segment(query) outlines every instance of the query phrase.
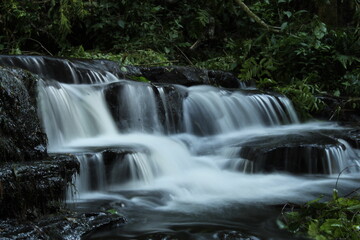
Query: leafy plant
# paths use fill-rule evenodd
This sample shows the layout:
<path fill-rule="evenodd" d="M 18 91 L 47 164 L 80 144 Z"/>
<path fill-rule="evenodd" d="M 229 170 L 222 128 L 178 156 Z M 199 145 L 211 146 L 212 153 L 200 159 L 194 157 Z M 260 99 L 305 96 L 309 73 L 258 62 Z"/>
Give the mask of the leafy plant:
<path fill-rule="evenodd" d="M 208 69 L 218 70 L 229 71 L 233 71 L 237 66 L 235 57 L 231 55 L 227 55 L 229 56 L 224 56 L 212 58 L 205 61 L 199 62 L 195 64 L 196 67 Z"/>
<path fill-rule="evenodd" d="M 321 93 L 318 85 L 314 84 L 308 84 L 306 80 L 301 81 L 299 80 L 290 85 L 282 87 L 275 87 L 274 89 L 279 92 L 285 95 L 291 99 L 297 111 L 302 119 L 307 119 L 311 117 L 309 112 L 314 112 L 322 110 L 325 104 L 321 99 L 315 96 Z"/>
<path fill-rule="evenodd" d="M 360 198 L 347 198 L 339 197 L 336 190 L 334 190 L 332 199 L 329 201 L 321 201 L 321 198 L 308 202 L 298 210 L 287 212 L 283 214 L 283 219 L 278 222 L 279 226 L 288 230 L 296 234 L 303 234 L 305 233 L 312 238 L 318 240 L 345 239 L 360 239 Z"/>
<path fill-rule="evenodd" d="M 100 59 L 104 59 L 113 61 L 117 62 L 121 66 L 132 65 L 155 66 L 161 65 L 164 66 L 171 64 L 171 61 L 167 59 L 165 55 L 161 53 L 156 52 L 150 49 L 127 52 L 116 54 L 108 53 L 104 53 L 97 51 L 85 51 L 83 47 L 79 45 L 79 47 L 71 49 L 66 49 L 68 50 L 62 52 L 61 55 L 74 58 Z"/>

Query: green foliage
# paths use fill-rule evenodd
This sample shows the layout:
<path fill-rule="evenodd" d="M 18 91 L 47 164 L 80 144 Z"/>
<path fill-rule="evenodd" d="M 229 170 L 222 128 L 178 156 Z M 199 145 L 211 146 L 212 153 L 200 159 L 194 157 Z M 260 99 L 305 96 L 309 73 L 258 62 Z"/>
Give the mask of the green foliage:
<path fill-rule="evenodd" d="M 244 40 L 241 46 L 242 52 L 240 53 L 243 57 L 238 59 L 240 69 L 239 78 L 243 80 L 255 80 L 259 88 L 281 92 L 291 99 L 303 118 L 310 117 L 309 112 L 321 111 L 324 104 L 317 97 L 322 94 L 333 95 L 340 97 L 360 97 L 359 73 L 360 39 L 359 33 L 350 28 L 331 28 L 318 17 L 309 11 L 294 8 L 294 1 L 289 0 L 279 1 L 277 5 L 267 1 L 255 4 L 263 19 L 268 19 L 269 23 L 276 24 L 276 18 L 273 12 L 278 12 L 277 17 L 281 23 L 282 35 L 269 32 L 265 32 L 256 38 Z M 360 109 L 358 104 L 349 104 L 350 108 Z M 271 6 L 265 9 L 264 5 Z"/>
<path fill-rule="evenodd" d="M 65 0 L 35 1 L 3 0 L 0 6 L 0 21 L 3 32 L 0 36 L 1 43 L 0 50 L 5 53 L 16 54 L 23 52 L 27 53 L 42 52 L 49 54 L 48 49 L 57 48 L 63 48 L 67 46 L 67 38 L 70 34 L 72 30 L 72 23 L 80 20 L 87 15 L 87 11 L 83 7 L 83 0 Z"/>
<path fill-rule="evenodd" d="M 146 78 L 147 77 L 139 76 L 141 77 L 135 76 L 129 76 L 128 75 L 129 79 L 136 81 L 148 83 L 151 81 Z"/>
<path fill-rule="evenodd" d="M 87 50 L 97 50 L 114 53 L 146 49 L 150 49 L 160 53 L 165 53 L 173 59 L 179 59 L 186 63 L 187 61 L 184 55 L 194 55 L 188 58 L 198 58 L 203 61 L 210 58 L 219 57 L 218 50 L 224 48 L 228 34 L 237 39 L 239 35 L 248 36 L 258 30 L 245 29 L 246 25 L 251 22 L 244 12 L 240 10 L 238 6 L 231 1 L 225 2 L 218 0 L 207 1 L 203 0 L 197 1 L 165 1 L 149 0 L 139 1 L 117 0 L 94 0 L 90 1 L 80 0 L 44 0 L 34 1 L 4 0 L 0 8 L 0 22 L 4 30 L 4 34 L 0 34 L 0 52 L 5 53 L 13 53 L 18 49 L 23 52 L 56 53 L 72 47 L 81 45 Z M 198 40 L 202 40 L 201 51 L 192 52 L 187 49 Z M 208 52 L 217 52 L 216 56 L 209 56 Z"/>
<path fill-rule="evenodd" d="M 113 61 L 118 62 L 120 66 L 133 65 L 156 66 L 161 65 L 166 66 L 172 63 L 168 60 L 164 54 L 156 52 L 150 49 L 144 50 L 137 50 L 116 54 L 108 53 L 104 53 L 97 51 L 85 51 L 83 47 L 81 46 L 76 48 L 70 49 L 65 50 L 60 54 L 65 57 L 77 58 L 96 59 L 104 59 Z"/>
<path fill-rule="evenodd" d="M 106 213 L 113 215 L 119 215 L 118 211 L 115 209 L 109 209 L 105 211 L 107 212 Z"/>
<path fill-rule="evenodd" d="M 299 80 L 289 85 L 281 87 L 275 87 L 274 90 L 283 94 L 290 98 L 298 113 L 304 120 L 311 117 L 309 113 L 312 112 L 322 110 L 325 104 L 323 101 L 316 97 L 320 92 L 319 86 L 316 84 L 308 84 L 306 80 L 301 81 Z"/>
<path fill-rule="evenodd" d="M 299 234 L 307 233 L 308 236 L 314 239 L 320 240 L 343 239 L 360 239 L 360 198 L 346 198 L 338 197 L 336 189 L 335 191 L 334 189 L 333 198 L 329 201 L 322 202 L 320 198 L 307 203 L 298 210 L 285 213 L 282 221 L 279 221 L 279 226 L 285 228 L 294 233 Z"/>
<path fill-rule="evenodd" d="M 163 1 L 155 0 L 134 1 L 124 0 L 40 0 L 36 1 L 4 0 L 0 6 L 0 54 L 54 54 L 69 57 L 102 58 L 114 60 L 124 65 L 147 65 L 190 64 L 198 67 L 234 71 L 244 81 L 255 80 L 260 88 L 282 92 L 290 96 L 298 110 L 306 116 L 308 111 L 320 111 L 322 104 L 315 97 L 325 92 L 331 96 L 360 98 L 359 68 L 360 62 L 360 40 L 358 24 L 360 16 L 359 7 L 343 1 L 334 7 L 327 0 L 312 0 L 306 1 L 284 0 L 245 1 L 249 8 L 267 24 L 280 27 L 282 33 L 274 33 L 263 28 L 250 17 L 233 1 L 210 0 L 188 1 L 167 0 Z M 329 8 L 337 11 L 338 24 L 334 26 L 328 22 L 326 12 Z M 352 108 L 360 108 L 356 99 L 349 104 Z"/>
<path fill-rule="evenodd" d="M 233 71 L 237 66 L 235 57 L 231 55 L 229 55 L 227 56 L 217 57 L 209 59 L 205 61 L 196 63 L 195 66 L 200 68 L 218 70 L 229 71 Z"/>

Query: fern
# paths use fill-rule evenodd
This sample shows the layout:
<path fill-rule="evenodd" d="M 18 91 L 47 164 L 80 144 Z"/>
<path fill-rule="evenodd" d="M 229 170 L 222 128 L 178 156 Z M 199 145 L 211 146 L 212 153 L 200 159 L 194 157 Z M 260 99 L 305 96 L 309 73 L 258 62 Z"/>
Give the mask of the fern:
<path fill-rule="evenodd" d="M 204 27 L 208 25 L 210 22 L 210 15 L 206 10 L 200 9 L 199 10 L 197 13 L 197 17 L 196 18 L 200 24 Z"/>

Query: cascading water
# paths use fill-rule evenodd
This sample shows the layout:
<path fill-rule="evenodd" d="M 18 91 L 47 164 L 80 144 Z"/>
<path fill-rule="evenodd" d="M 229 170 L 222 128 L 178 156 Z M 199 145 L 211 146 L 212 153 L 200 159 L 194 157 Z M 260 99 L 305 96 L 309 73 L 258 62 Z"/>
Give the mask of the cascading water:
<path fill-rule="evenodd" d="M 94 85 L 72 85 L 57 83 L 51 83 L 39 82 L 39 106 L 42 112 L 46 112 L 46 114 L 42 114 L 42 122 L 49 140 L 49 149 L 51 152 L 53 147 L 58 149 L 64 144 L 78 138 L 87 138 L 104 134 L 109 135 L 116 134 L 117 129 L 108 111 L 102 90 Z"/>
<path fill-rule="evenodd" d="M 272 234 L 279 234 L 277 239 L 287 239 L 288 235 L 261 227 L 274 211 L 263 206 L 282 204 L 288 201 L 303 202 L 319 195 L 328 193 L 335 182 L 334 175 L 349 166 L 359 165 L 359 150 L 353 148 L 344 139 L 328 136 L 324 132 L 338 131 L 339 126 L 328 123 L 314 123 L 300 124 L 290 101 L 285 97 L 243 90 L 234 91 L 205 86 L 199 86 L 187 88 L 175 85 L 155 85 L 121 80 L 110 74 L 102 74 L 98 81 L 94 80 L 96 74 L 91 76 L 92 80 L 74 80 L 74 84 L 45 80 L 39 83 L 39 113 L 49 140 L 49 152 L 71 152 L 76 155 L 81 165 L 80 175 L 75 180 L 76 194 L 69 196 L 69 204 L 75 203 L 75 207 L 87 208 L 114 208 L 129 218 L 129 224 L 123 228 L 94 234 L 92 239 L 104 239 L 116 236 L 126 239 L 135 239 L 147 234 L 162 233 L 173 235 L 178 232 L 181 239 L 220 239 L 222 231 L 241 231 L 266 239 Z M 349 181 L 343 183 L 345 187 L 352 187 L 357 178 L 358 168 L 351 167 L 348 172 Z M 302 140 L 318 132 L 319 141 Z M 292 175 L 288 172 L 304 173 L 308 175 Z M 311 173 L 331 174 L 320 177 Z M 108 81 L 105 76 L 111 76 Z"/>
<path fill-rule="evenodd" d="M 270 126 L 279 125 L 285 123 L 297 123 L 298 119 L 291 105 L 287 99 L 283 97 L 276 97 L 264 94 L 256 94 L 248 96 L 238 92 L 229 92 L 221 90 L 208 86 L 197 86 L 189 89 L 189 95 L 184 101 L 185 128 L 187 133 L 206 135 L 213 134 L 219 134 L 237 130 L 254 126 L 262 127 L 270 125 Z"/>

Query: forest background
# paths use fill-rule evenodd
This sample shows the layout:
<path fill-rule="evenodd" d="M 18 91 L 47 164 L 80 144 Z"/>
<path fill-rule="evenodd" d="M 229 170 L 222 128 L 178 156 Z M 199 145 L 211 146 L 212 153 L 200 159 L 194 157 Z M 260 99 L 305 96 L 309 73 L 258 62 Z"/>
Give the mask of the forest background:
<path fill-rule="evenodd" d="M 237 75 L 240 80 L 256 82 L 257 87 L 263 90 L 280 92 L 289 97 L 302 118 L 306 119 L 330 107 L 327 98 L 336 99 L 337 107 L 333 109 L 330 118 L 337 120 L 343 111 L 360 111 L 360 0 L 246 0 L 223 1 L 219 0 L 143 0 L 139 1 L 129 0 L 2 0 L 0 7 L 0 54 L 11 54 L 49 55 L 80 58 L 103 58 L 117 61 L 121 65 L 157 66 L 162 65 L 189 65 L 202 68 L 230 71 Z"/>

